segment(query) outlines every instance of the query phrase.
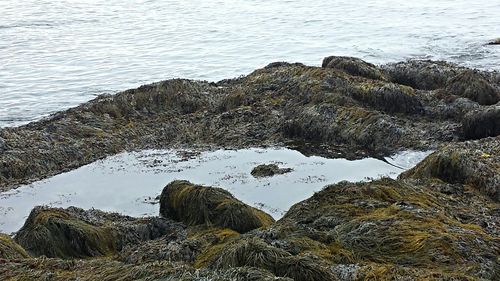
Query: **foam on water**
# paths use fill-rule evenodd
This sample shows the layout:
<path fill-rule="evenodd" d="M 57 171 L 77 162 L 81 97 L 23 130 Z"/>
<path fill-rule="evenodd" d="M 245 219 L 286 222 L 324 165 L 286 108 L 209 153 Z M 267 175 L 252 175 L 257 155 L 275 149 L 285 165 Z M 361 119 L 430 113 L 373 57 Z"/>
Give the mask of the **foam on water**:
<path fill-rule="evenodd" d="M 217 80 L 246 74 L 273 61 L 298 61 L 310 65 L 319 65 L 323 57 L 331 55 L 343 55 L 360 57 L 374 63 L 383 63 L 413 58 L 443 59 L 474 67 L 500 70 L 500 46 L 483 46 L 486 42 L 500 36 L 500 3 L 495 0 L 427 0 L 411 1 L 389 0 L 332 1 L 328 0 L 303 1 L 293 0 L 223 0 L 205 1 L 183 0 L 61 0 L 57 1 L 37 0 L 0 0 L 0 127 L 22 124 L 88 100 L 103 92 L 114 92 L 169 78 L 185 78 Z"/>
<path fill-rule="evenodd" d="M 21 227 L 32 208 L 38 205 L 47 205 L 57 207 L 77 206 L 86 209 L 93 208 L 136 216 L 158 215 L 159 208 L 154 199 L 167 183 L 176 179 L 190 180 L 194 183 L 222 187 L 244 202 L 263 210 L 278 218 L 294 204 L 309 197 L 315 192 L 320 190 L 326 185 L 344 180 L 351 181 L 359 181 L 386 176 L 394 178 L 406 169 L 413 166 L 430 152 L 404 152 L 387 159 L 389 163 L 371 158 L 353 161 L 342 159 L 329 159 L 315 156 L 307 157 L 296 151 L 282 148 L 257 149 L 207 151 L 199 153 L 171 150 L 152 150 L 119 154 L 53 177 L 0 194 L 0 232 L 8 233 L 16 231 Z M 254 166 L 266 163 L 275 163 L 279 166 L 293 168 L 292 172 L 267 178 L 254 178 L 250 173 Z"/>

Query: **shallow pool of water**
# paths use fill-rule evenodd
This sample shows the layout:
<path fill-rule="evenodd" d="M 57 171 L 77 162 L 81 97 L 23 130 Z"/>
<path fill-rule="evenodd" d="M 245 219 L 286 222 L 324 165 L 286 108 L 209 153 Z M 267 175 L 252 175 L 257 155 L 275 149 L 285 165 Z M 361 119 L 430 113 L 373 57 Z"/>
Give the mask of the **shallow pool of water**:
<path fill-rule="evenodd" d="M 206 151 L 202 152 L 171 150 L 152 150 L 119 154 L 59 175 L 0 194 L 0 232 L 9 233 L 16 231 L 20 228 L 32 208 L 38 205 L 47 205 L 55 207 L 77 206 L 86 209 L 93 208 L 136 216 L 159 215 L 159 206 L 155 200 L 165 185 L 176 179 L 188 180 L 194 183 L 222 187 L 244 202 L 268 212 L 277 219 L 294 204 L 309 197 L 315 192 L 320 190 L 326 185 L 344 180 L 351 181 L 360 181 L 383 176 L 395 177 L 427 156 L 430 152 L 403 152 L 386 159 L 387 162 L 371 158 L 352 161 L 341 159 L 329 159 L 315 156 L 307 157 L 296 151 L 282 148 L 256 149 Z M 250 173 L 253 167 L 274 162 L 281 167 L 293 168 L 292 172 L 272 177 L 255 179 Z"/>

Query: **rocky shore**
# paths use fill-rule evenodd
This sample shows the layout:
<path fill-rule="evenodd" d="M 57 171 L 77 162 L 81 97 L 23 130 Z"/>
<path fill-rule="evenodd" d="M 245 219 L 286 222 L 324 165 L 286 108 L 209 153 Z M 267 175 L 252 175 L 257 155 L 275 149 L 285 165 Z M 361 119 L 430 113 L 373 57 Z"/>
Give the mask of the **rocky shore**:
<path fill-rule="evenodd" d="M 404 149 L 433 149 L 437 150 L 396 180 L 384 179 L 359 183 L 344 182 L 328 186 L 308 199 L 297 203 L 278 222 L 262 211 L 244 204 L 225 190 L 183 181 L 166 182 L 160 198 L 160 213 L 156 217 L 139 218 L 72 207 L 66 209 L 35 207 L 15 237 L 0 234 L 0 280 L 500 280 L 500 73 L 468 69 L 444 62 L 410 61 L 378 66 L 350 57 L 327 57 L 320 68 L 294 63 L 273 63 L 246 76 L 214 83 L 177 79 L 160 82 L 113 95 L 103 96 L 77 107 L 21 127 L 0 129 L 0 191 L 75 168 L 121 151 L 171 147 L 238 148 L 275 145 L 293 148 L 306 154 L 349 158 L 382 157 Z M 261 166 L 257 175 L 280 172 L 280 167 Z"/>

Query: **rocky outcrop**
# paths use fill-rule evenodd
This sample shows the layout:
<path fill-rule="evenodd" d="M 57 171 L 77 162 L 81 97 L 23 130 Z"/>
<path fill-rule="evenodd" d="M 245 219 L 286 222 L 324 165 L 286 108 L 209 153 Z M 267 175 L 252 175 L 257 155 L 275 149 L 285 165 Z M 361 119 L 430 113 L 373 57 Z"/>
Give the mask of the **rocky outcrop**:
<path fill-rule="evenodd" d="M 197 185 L 184 181 L 174 181 L 165 187 L 160 197 L 160 217 L 136 218 L 77 208 L 60 209 L 36 207 L 15 237 L 16 244 L 8 237 L 0 236 L 0 279 L 40 280 L 201 280 L 500 280 L 500 223 L 500 147 L 498 101 L 499 78 L 498 73 L 475 71 L 443 62 L 411 61 L 377 67 L 357 59 L 331 57 L 324 60 L 324 67 L 309 67 L 301 64 L 275 63 L 240 78 L 211 83 L 176 79 L 145 86 L 110 96 L 102 96 L 93 101 L 26 126 L 0 129 L 0 186 L 7 190 L 17 184 L 63 171 L 127 149 L 172 147 L 176 145 L 242 147 L 258 145 L 289 145 L 311 154 L 353 158 L 388 155 L 400 149 L 437 149 L 430 156 L 395 180 L 386 178 L 369 182 L 343 182 L 328 186 L 308 199 L 297 203 L 277 222 L 261 211 L 246 205 L 222 189 Z"/>
<path fill-rule="evenodd" d="M 493 72 L 474 71 L 444 62 L 410 61 L 378 67 L 358 59 L 342 57 L 329 57 L 324 60 L 324 67 L 311 67 L 298 63 L 273 63 L 246 76 L 214 83 L 177 79 L 155 83 L 112 95 L 104 95 L 80 106 L 53 115 L 46 119 L 16 128 L 4 128 L 0 130 L 0 190 L 7 190 L 21 184 L 69 170 L 124 150 L 155 149 L 190 146 L 238 148 L 266 145 L 288 146 L 303 143 L 307 147 L 316 147 L 316 153 L 326 156 L 354 158 L 386 156 L 402 149 L 432 149 L 443 143 L 493 134 L 486 132 L 463 133 L 474 122 L 470 115 L 484 110 L 499 98 L 500 76 Z"/>
<path fill-rule="evenodd" d="M 202 186 L 192 184 L 186 181 L 175 181 L 168 184 L 163 190 L 160 199 L 160 214 L 164 217 L 183 222 L 187 225 L 200 225 L 213 226 L 232 229 L 240 233 L 244 233 L 257 228 L 267 226 L 273 223 L 274 219 L 269 215 L 262 211 L 247 205 L 238 200 L 225 190 L 220 188 Z"/>
<path fill-rule="evenodd" d="M 253 176 L 257 178 L 264 177 L 271 177 L 271 176 L 283 174 L 291 172 L 293 170 L 290 168 L 279 168 L 279 166 L 275 164 L 263 164 L 257 166 L 252 169 L 251 174 Z"/>
<path fill-rule="evenodd" d="M 114 255 L 126 245 L 146 240 L 154 239 L 169 233 L 182 231 L 182 227 L 170 221 L 159 218 L 150 218 L 138 219 L 114 214 L 110 214 L 95 210 L 86 211 L 75 207 L 65 209 L 42 207 L 36 207 L 30 214 L 24 225 L 15 236 L 15 240 L 34 256 L 42 256 L 64 258 L 79 258 Z"/>

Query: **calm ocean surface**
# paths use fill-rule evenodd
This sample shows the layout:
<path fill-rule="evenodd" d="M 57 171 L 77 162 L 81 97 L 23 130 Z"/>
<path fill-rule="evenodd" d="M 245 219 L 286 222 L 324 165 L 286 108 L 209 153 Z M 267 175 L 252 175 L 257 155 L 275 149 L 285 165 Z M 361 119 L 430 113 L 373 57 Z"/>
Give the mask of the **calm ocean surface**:
<path fill-rule="evenodd" d="M 30 0 L 0 0 L 0 127 L 24 124 L 59 110 L 74 106 L 90 99 L 101 93 L 110 93 L 152 82 L 177 77 L 210 80 L 218 80 L 242 75 L 274 61 L 298 61 L 311 65 L 319 65 L 323 57 L 330 55 L 356 56 L 375 63 L 386 63 L 412 58 L 443 59 L 482 69 L 500 70 L 500 46 L 483 46 L 489 40 L 500 37 L 500 0 L 420 0 L 416 1 L 372 0 L 351 1 L 237 0 L 200 1 L 194 0 L 135 1 L 131 0 L 66 0 L 52 1 Z"/>

